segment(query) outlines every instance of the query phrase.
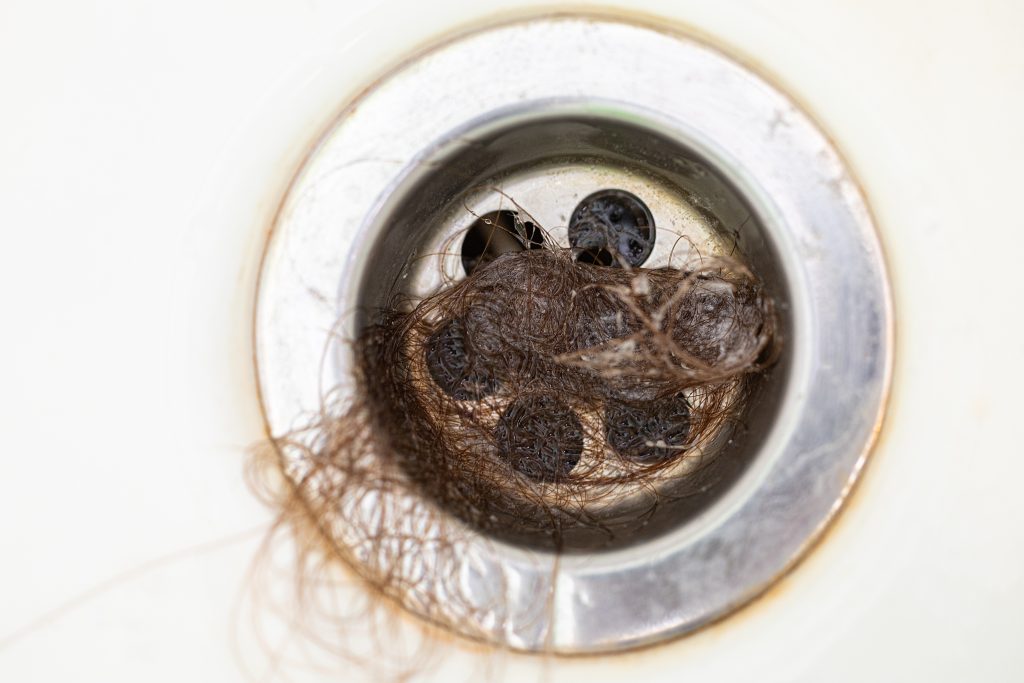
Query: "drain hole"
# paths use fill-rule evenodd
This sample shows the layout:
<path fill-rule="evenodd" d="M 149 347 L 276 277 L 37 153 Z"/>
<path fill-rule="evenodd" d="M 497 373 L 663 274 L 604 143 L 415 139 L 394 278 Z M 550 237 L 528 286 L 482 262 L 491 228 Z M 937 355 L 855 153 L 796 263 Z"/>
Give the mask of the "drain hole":
<path fill-rule="evenodd" d="M 518 213 L 510 210 L 501 210 L 488 213 L 478 218 L 468 230 L 462 243 L 461 256 L 463 267 L 466 274 L 470 274 L 478 267 L 492 261 L 502 254 L 527 249 L 540 249 L 543 245 L 543 238 L 541 232 L 534 223 L 520 220 Z"/>
<path fill-rule="evenodd" d="M 425 342 L 427 367 L 432 378 L 443 391 L 457 400 L 473 400 L 482 398 L 495 392 L 499 386 L 498 380 L 477 361 L 471 351 L 467 351 L 465 325 L 462 320 L 452 320 L 431 335 Z"/>
<path fill-rule="evenodd" d="M 583 448 L 583 431 L 580 421 L 568 406 L 551 396 L 521 398 L 511 404 L 502 415 L 495 430 L 495 436 L 501 456 L 508 460 L 514 469 L 535 480 L 545 482 L 557 482 L 570 474 L 580 460 Z"/>
<path fill-rule="evenodd" d="M 602 248 L 595 250 L 582 250 L 577 254 L 576 259 L 578 262 L 603 266 L 612 266 L 615 261 L 615 257 L 607 250 Z"/>
<path fill-rule="evenodd" d="M 620 260 L 634 267 L 642 265 L 652 253 L 655 237 L 655 227 L 653 217 L 644 202 L 631 193 L 616 189 L 607 189 L 593 193 L 582 200 L 573 212 L 569 225 L 568 234 L 571 246 L 577 250 L 577 261 L 606 266 L 621 265 Z"/>
<path fill-rule="evenodd" d="M 690 408 L 684 396 L 678 395 L 667 399 L 650 401 L 613 403 L 606 408 L 605 415 L 607 443 L 620 455 L 640 463 L 651 464 L 667 461 L 681 454 L 688 439 L 690 428 Z"/>

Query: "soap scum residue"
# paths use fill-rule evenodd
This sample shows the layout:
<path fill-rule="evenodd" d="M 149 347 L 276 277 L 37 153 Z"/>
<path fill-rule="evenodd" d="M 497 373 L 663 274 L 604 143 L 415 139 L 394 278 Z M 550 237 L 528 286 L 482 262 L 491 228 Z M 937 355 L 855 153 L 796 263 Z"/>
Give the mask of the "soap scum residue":
<path fill-rule="evenodd" d="M 454 634 L 490 646 L 503 635 L 552 620 L 554 577 L 537 591 L 536 605 L 513 607 L 504 600 L 506 577 L 480 563 L 479 545 L 496 538 L 554 554 L 599 550 L 638 532 L 713 452 L 714 440 L 744 406 L 750 379 L 775 359 L 773 304 L 752 272 L 731 257 L 700 257 L 675 267 L 633 268 L 623 261 L 611 267 L 581 263 L 542 230 L 544 246 L 482 259 L 464 279 L 444 278 L 441 288 L 418 301 L 397 295 L 352 343 L 356 361 L 350 387 L 327 396 L 319 415 L 305 427 L 273 438 L 254 458 L 254 482 L 281 514 L 272 542 L 286 541 L 295 549 L 297 590 L 272 602 L 293 615 L 292 628 L 311 649 L 347 659 L 376 680 L 415 678 L 438 653 L 435 643 Z M 410 630 L 408 613 L 417 615 L 422 628 Z M 355 578 L 360 591 L 338 585 Z"/>

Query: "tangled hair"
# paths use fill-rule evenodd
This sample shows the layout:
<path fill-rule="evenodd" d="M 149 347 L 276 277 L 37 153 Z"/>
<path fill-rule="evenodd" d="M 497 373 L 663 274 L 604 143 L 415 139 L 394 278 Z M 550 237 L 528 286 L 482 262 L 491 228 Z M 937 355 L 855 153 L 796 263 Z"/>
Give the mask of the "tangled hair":
<path fill-rule="evenodd" d="M 774 358 L 772 303 L 753 274 L 733 259 L 705 258 L 682 267 L 632 268 L 622 261 L 612 267 L 581 263 L 571 249 L 551 246 L 520 250 L 480 261 L 469 275 L 417 301 L 398 298 L 377 314 L 355 341 L 353 383 L 308 428 L 274 439 L 277 466 L 290 484 L 284 505 L 289 525 L 304 532 L 307 545 L 360 576 L 373 593 L 463 635 L 495 642 L 522 618 L 497 598 L 476 596 L 464 580 L 472 562 L 471 543 L 494 538 L 560 553 L 601 546 L 641 528 L 677 482 L 691 476 L 714 451 L 715 440 L 746 399 L 751 378 Z"/>

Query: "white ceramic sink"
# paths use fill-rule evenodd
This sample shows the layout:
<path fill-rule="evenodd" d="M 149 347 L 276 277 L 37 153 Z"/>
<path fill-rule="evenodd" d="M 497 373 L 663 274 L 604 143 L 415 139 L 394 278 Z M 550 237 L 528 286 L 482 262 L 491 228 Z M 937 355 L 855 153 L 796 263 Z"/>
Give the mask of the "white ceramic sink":
<path fill-rule="evenodd" d="M 8 0 L 0 9 L 0 312 L 0 428 L 5 447 L 0 462 L 0 681 L 358 681 L 358 672 L 341 664 L 332 672 L 309 667 L 285 631 L 257 642 L 246 581 L 273 514 L 254 499 L 243 478 L 245 450 L 263 436 L 252 358 L 253 302 L 261 249 L 286 186 L 309 149 L 348 100 L 409 52 L 458 28 L 543 7 L 532 2 L 382 2 L 364 6 L 311 2 L 42 3 Z M 1020 520 L 1024 518 L 1024 420 L 1020 419 L 1024 334 L 1020 256 L 1024 249 L 1024 226 L 1015 207 L 1024 148 L 1023 4 L 988 0 L 972 3 L 857 0 L 717 3 L 710 0 L 641 1 L 628 10 L 676 24 L 726 48 L 786 90 L 829 132 L 857 175 L 879 226 L 894 290 L 897 349 L 889 414 L 865 475 L 843 514 L 814 552 L 767 595 L 724 621 L 668 645 L 623 655 L 566 660 L 504 654 L 490 665 L 504 680 L 624 681 L 1012 680 L 1024 676 L 1024 551 Z M 475 680 L 488 655 L 449 644 L 436 680 Z"/>

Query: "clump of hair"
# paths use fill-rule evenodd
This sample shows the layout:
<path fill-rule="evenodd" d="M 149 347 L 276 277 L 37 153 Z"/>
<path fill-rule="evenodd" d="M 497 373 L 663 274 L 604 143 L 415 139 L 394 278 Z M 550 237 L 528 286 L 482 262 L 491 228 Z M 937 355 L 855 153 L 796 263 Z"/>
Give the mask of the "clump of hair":
<path fill-rule="evenodd" d="M 724 426 L 745 402 L 749 378 L 773 360 L 774 311 L 757 278 L 739 262 L 724 258 L 704 258 L 675 268 L 610 267 L 579 262 L 573 249 L 554 247 L 548 239 L 543 247 L 516 251 L 480 261 L 468 275 L 417 301 L 398 298 L 377 314 L 354 342 L 355 367 L 350 387 L 307 428 L 274 440 L 277 466 L 289 484 L 285 507 L 289 524 L 312 540 L 304 545 L 353 571 L 375 595 L 471 638 L 495 641 L 512 615 L 499 601 L 478 599 L 462 583 L 468 539 L 497 538 L 563 553 L 576 537 L 612 540 L 641 526 L 676 479 L 690 477 Z"/>

